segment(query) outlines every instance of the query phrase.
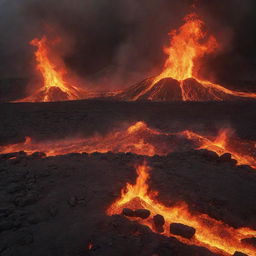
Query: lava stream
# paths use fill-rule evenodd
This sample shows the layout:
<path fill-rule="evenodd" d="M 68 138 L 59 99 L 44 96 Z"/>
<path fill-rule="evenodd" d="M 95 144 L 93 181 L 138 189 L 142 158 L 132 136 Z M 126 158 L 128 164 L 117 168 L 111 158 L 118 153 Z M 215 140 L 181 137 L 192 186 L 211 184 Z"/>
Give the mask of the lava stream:
<path fill-rule="evenodd" d="M 149 227 L 154 231 L 152 219 L 154 215 L 159 214 L 163 216 L 165 220 L 164 232 L 163 235 L 168 236 L 172 236 L 169 231 L 169 225 L 172 223 L 181 223 L 196 229 L 195 237 L 190 240 L 176 236 L 175 237 L 183 243 L 205 247 L 214 252 L 224 254 L 222 255 L 230 254 L 232 255 L 236 250 L 247 254 L 251 256 L 255 255 L 255 248 L 241 243 L 241 239 L 248 238 L 256 235 L 256 231 L 248 228 L 244 228 L 236 229 L 222 222 L 209 217 L 207 214 L 193 213 L 189 210 L 189 206 L 184 202 L 168 207 L 164 205 L 156 199 L 158 192 L 153 192 L 149 190 L 148 180 L 150 176 L 149 174 L 150 168 L 145 164 L 137 166 L 137 172 L 138 176 L 134 185 L 127 183 L 125 188 L 121 192 L 120 198 L 113 203 L 107 210 L 107 215 L 121 214 L 124 208 L 129 208 L 133 210 L 141 208 L 150 210 L 151 214 L 149 218 L 145 220 L 143 220 L 136 218 L 138 222 Z"/>
<path fill-rule="evenodd" d="M 248 165 L 256 169 L 256 151 L 255 147 L 256 143 L 253 141 L 243 141 L 239 138 L 231 137 L 232 131 L 228 129 L 221 130 L 217 136 L 212 138 L 201 135 L 192 131 L 187 130 L 182 132 L 174 133 L 165 133 L 148 127 L 146 123 L 140 121 L 123 130 L 119 130 L 113 131 L 105 135 L 97 135 L 87 138 L 76 138 L 56 141 L 40 142 L 35 142 L 29 137 L 26 138 L 25 142 L 4 146 L 0 146 L 0 152 L 1 154 L 23 151 L 29 154 L 40 151 L 41 152 L 45 152 L 47 156 L 53 156 L 77 152 L 80 153 L 84 152 L 89 153 L 98 152 L 105 153 L 110 151 L 114 153 L 122 152 L 125 153 L 129 152 L 140 155 L 152 156 L 157 155 L 166 155 L 172 152 L 179 151 L 184 151 L 194 149 L 205 149 L 216 152 L 220 156 L 226 153 L 230 153 L 232 158 L 236 160 L 238 165 Z"/>
<path fill-rule="evenodd" d="M 255 158 L 256 150 L 255 146 L 256 142 L 254 141 L 246 142 L 241 140 L 237 138 L 230 138 L 230 134 L 234 132 L 230 129 L 221 129 L 218 134 L 216 138 L 211 139 L 194 132 L 187 130 L 180 133 L 183 136 L 195 142 L 197 146 L 197 149 L 206 149 L 212 151 L 216 153 L 220 156 L 226 153 L 231 154 L 232 158 L 237 161 L 237 165 L 248 165 L 255 169 L 256 169 L 256 156 Z"/>

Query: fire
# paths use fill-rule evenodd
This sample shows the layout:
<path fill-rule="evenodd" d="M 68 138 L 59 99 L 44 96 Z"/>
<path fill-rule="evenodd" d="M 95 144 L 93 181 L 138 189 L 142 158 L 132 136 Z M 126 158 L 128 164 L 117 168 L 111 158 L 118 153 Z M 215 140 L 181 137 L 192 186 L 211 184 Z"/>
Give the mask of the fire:
<path fill-rule="evenodd" d="M 163 236 L 172 236 L 169 231 L 169 227 L 171 223 L 181 223 L 196 229 L 195 237 L 189 240 L 175 235 L 177 239 L 184 243 L 196 245 L 205 247 L 214 252 L 225 254 L 233 254 L 236 250 L 247 254 L 251 256 L 255 255 L 255 249 L 240 243 L 241 239 L 247 238 L 256 235 L 256 231 L 246 228 L 236 229 L 220 221 L 214 219 L 207 215 L 207 214 L 193 213 L 189 210 L 189 206 L 185 202 L 181 202 L 173 206 L 168 207 L 159 202 L 157 199 L 158 192 L 153 192 L 149 190 L 148 181 L 150 177 L 150 167 L 145 163 L 136 167 L 138 177 L 135 184 L 126 183 L 126 188 L 122 189 L 120 198 L 113 203 L 107 210 L 107 215 L 121 214 L 124 208 L 128 208 L 134 210 L 141 208 L 149 210 L 151 214 L 148 219 L 143 219 L 135 218 L 138 222 L 149 227 L 155 232 L 153 225 L 152 219 L 157 213 L 163 216 L 165 220 Z"/>
<path fill-rule="evenodd" d="M 233 131 L 230 129 L 221 129 L 219 133 L 216 138 L 211 139 L 188 130 L 181 133 L 184 136 L 193 141 L 198 145 L 197 149 L 206 149 L 212 151 L 216 153 L 220 156 L 226 153 L 232 154 L 232 158 L 236 160 L 238 165 L 248 165 L 256 169 L 256 160 L 254 156 L 256 148 L 255 147 L 255 142 L 248 142 L 246 143 L 236 138 L 230 139 L 230 134 L 233 134 Z"/>
<path fill-rule="evenodd" d="M 68 139 L 59 141 L 39 142 L 35 142 L 28 136 L 24 142 L 11 145 L 0 146 L 0 151 L 2 154 L 14 152 L 24 151 L 29 154 L 39 151 L 44 152 L 49 156 L 53 156 L 62 154 L 66 154 L 76 152 L 80 153 L 84 152 L 89 153 L 97 152 L 104 153 L 111 151 L 115 153 L 120 152 L 131 152 L 135 154 L 142 155 L 152 156 L 156 154 L 162 155 L 168 153 L 166 148 L 167 144 L 162 150 L 161 146 L 157 146 L 157 142 L 153 140 L 159 136 L 166 136 L 166 135 L 150 128 L 143 122 L 138 122 L 123 130 L 110 132 L 104 136 L 96 135 L 92 137 L 80 139 L 81 138 Z"/>
<path fill-rule="evenodd" d="M 65 65 L 59 61 L 57 66 L 57 61 L 53 58 L 57 55 L 52 52 L 51 45 L 55 43 L 50 41 L 44 36 L 40 39 L 35 39 L 30 42 L 33 47 L 34 45 L 37 49 L 35 53 L 35 58 L 37 62 L 37 68 L 40 72 L 43 78 L 43 87 L 32 95 L 20 101 L 28 101 L 37 102 L 41 101 L 44 102 L 64 100 L 72 100 L 79 99 L 83 97 L 84 91 L 73 85 L 70 85 L 65 79 L 67 72 Z"/>
<path fill-rule="evenodd" d="M 201 58 L 208 54 L 214 52 L 220 47 L 215 37 L 204 31 L 205 24 L 196 13 L 188 14 L 184 19 L 184 24 L 179 29 L 171 31 L 169 34 L 171 38 L 170 41 L 170 46 L 164 49 L 164 51 L 167 55 L 167 59 L 165 62 L 163 70 L 160 74 L 153 79 L 151 83 L 141 90 L 139 93 L 132 97 L 133 100 L 136 100 L 150 92 L 157 83 L 166 78 L 171 78 L 179 81 L 179 85 L 183 102 L 184 101 L 200 101 L 215 100 L 219 101 L 229 99 L 233 97 L 256 98 L 256 93 L 239 92 L 230 90 L 220 85 L 216 84 L 200 79 L 198 72 L 199 71 Z M 156 92 L 151 92 L 154 94 L 146 97 L 151 100 Z"/>
<path fill-rule="evenodd" d="M 255 147 L 256 143 L 253 141 L 242 141 L 240 138 L 230 137 L 233 133 L 233 131 L 229 129 L 224 129 L 220 130 L 216 138 L 209 137 L 201 135 L 192 131 L 187 130 L 182 132 L 174 133 L 166 133 L 148 127 L 145 122 L 139 121 L 125 129 L 120 129 L 111 132 L 105 135 L 96 135 L 86 138 L 76 138 L 54 141 L 35 142 L 30 137 L 26 137 L 24 142 L 4 146 L 0 146 L 0 152 L 1 154 L 23 151 L 29 154 L 40 151 L 45 152 L 47 156 L 53 156 L 77 152 L 81 153 L 85 152 L 90 153 L 98 152 L 103 153 L 111 152 L 116 153 L 121 152 L 126 153 L 128 152 L 140 155 L 152 156 L 157 155 L 166 155 L 172 152 L 183 150 L 183 143 L 188 144 L 190 143 L 190 149 L 205 149 L 216 152 L 220 156 L 226 153 L 230 153 L 232 158 L 236 160 L 238 165 L 248 165 L 256 169 Z"/>
<path fill-rule="evenodd" d="M 155 78 L 154 84 L 164 78 L 170 77 L 179 81 L 194 77 L 196 72 L 195 67 L 195 63 L 196 59 L 203 57 L 205 54 L 213 52 L 217 47 L 217 43 L 216 39 L 212 36 L 207 36 L 207 34 L 203 32 L 202 28 L 204 25 L 203 21 L 199 19 L 199 18 L 195 13 L 187 15 L 184 19 L 186 23 L 177 30 L 170 32 L 170 36 L 172 36 L 172 39 L 170 43 L 170 47 L 166 48 L 165 52 L 168 56 L 164 66 L 164 69 L 160 75 Z"/>

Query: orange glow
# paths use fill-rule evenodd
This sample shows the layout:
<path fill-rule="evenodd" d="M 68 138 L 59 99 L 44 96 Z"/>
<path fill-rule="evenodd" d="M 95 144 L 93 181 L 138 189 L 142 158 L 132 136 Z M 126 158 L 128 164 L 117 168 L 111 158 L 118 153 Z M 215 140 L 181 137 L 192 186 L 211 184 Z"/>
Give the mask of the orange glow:
<path fill-rule="evenodd" d="M 238 139 L 234 138 L 232 140 L 229 138 L 233 131 L 228 129 L 221 130 L 216 138 L 211 139 L 188 130 L 181 133 L 184 136 L 193 141 L 195 141 L 198 146 L 197 149 L 206 149 L 212 151 L 216 153 L 220 156 L 226 153 L 230 153 L 233 159 L 235 159 L 239 165 L 248 165 L 256 169 L 256 160 L 253 156 L 256 149 L 255 146 L 255 142 L 249 142 L 245 143 Z M 250 150 L 252 152 L 250 155 Z"/>
<path fill-rule="evenodd" d="M 111 132 L 105 135 L 97 135 L 87 138 L 76 138 L 54 141 L 35 142 L 30 137 L 26 137 L 25 141 L 20 143 L 3 146 L 0 146 L 0 153 L 4 154 L 14 152 L 24 151 L 29 154 L 40 151 L 45 152 L 47 156 L 53 156 L 77 152 L 80 153 L 91 153 L 95 152 L 106 153 L 110 151 L 114 153 L 122 152 L 125 153 L 129 152 L 140 155 L 154 156 L 155 155 L 166 155 L 171 152 L 178 151 L 183 147 L 184 140 L 180 140 L 182 137 L 189 141 L 185 141 L 186 144 L 191 143 L 191 147 L 195 149 L 205 149 L 216 152 L 220 156 L 225 153 L 230 153 L 233 159 L 237 160 L 238 165 L 248 165 L 256 169 L 255 147 L 256 143 L 255 141 L 243 141 L 235 136 L 230 137 L 233 133 L 233 131 L 229 129 L 225 129 L 221 130 L 216 138 L 212 137 L 204 136 L 189 130 L 177 133 L 167 133 L 152 129 L 145 123 L 140 121 L 123 130 L 122 129 Z"/>
<path fill-rule="evenodd" d="M 195 76 L 195 65 L 194 63 L 196 59 L 201 57 L 208 53 L 213 52 L 217 47 L 217 43 L 216 39 L 212 36 L 207 36 L 207 34 L 203 32 L 202 28 L 204 25 L 203 21 L 195 14 L 190 14 L 185 17 L 185 24 L 180 27 L 177 31 L 175 30 L 170 33 L 172 39 L 170 43 L 170 47 L 165 48 L 165 52 L 168 56 L 168 57 L 165 63 L 163 72 L 155 78 L 154 83 L 155 83 L 164 78 L 169 77 L 181 81 Z"/>
<path fill-rule="evenodd" d="M 79 139 L 70 139 L 58 141 L 41 142 L 33 142 L 28 136 L 24 142 L 15 144 L 14 145 L 0 146 L 0 153 L 4 154 L 5 153 L 24 151 L 30 154 L 37 151 L 45 152 L 48 156 L 52 156 L 76 152 L 82 153 L 83 152 L 90 153 L 97 152 L 104 153 L 111 151 L 115 153 L 120 152 L 131 152 L 135 154 L 142 155 L 152 156 L 156 154 L 162 155 L 167 153 L 166 149 L 161 149 L 161 146 L 157 146 L 157 142 L 154 142 L 154 138 L 158 136 L 164 136 L 164 134 L 149 128 L 147 126 L 144 122 L 138 122 L 124 130 L 111 132 L 104 136 L 97 135 L 89 138 Z"/>
<path fill-rule="evenodd" d="M 148 182 L 150 169 L 145 162 L 144 164 L 137 166 L 137 174 L 138 176 L 135 184 L 126 183 L 126 188 L 122 189 L 120 198 L 113 203 L 107 210 L 107 215 L 121 214 L 124 208 L 129 208 L 133 210 L 141 208 L 149 210 L 152 213 L 148 219 L 144 220 L 137 218 L 136 219 L 139 223 L 148 226 L 153 232 L 154 230 L 152 220 L 154 215 L 159 214 L 163 216 L 165 220 L 164 231 L 164 236 L 172 236 L 169 231 L 169 225 L 172 223 L 181 223 L 188 226 L 194 227 L 196 230 L 195 236 L 190 240 L 176 236 L 177 239 L 183 243 L 201 246 L 205 247 L 212 251 L 223 255 L 232 254 L 236 251 L 239 251 L 247 254 L 251 256 L 255 255 L 255 251 L 252 247 L 241 244 L 240 240 L 246 238 L 256 235 L 256 231 L 246 228 L 236 229 L 227 225 L 221 221 L 216 220 L 207 215 L 207 214 L 193 213 L 189 210 L 189 206 L 184 202 L 180 202 L 175 205 L 168 207 L 159 202 L 157 199 L 158 192 L 153 192 L 149 190 Z"/>
<path fill-rule="evenodd" d="M 31 41 L 31 45 L 37 47 L 35 54 L 35 58 L 37 62 L 37 68 L 40 72 L 43 78 L 43 87 L 41 88 L 32 95 L 20 101 L 21 102 L 25 101 L 38 102 L 42 101 L 43 102 L 56 101 L 81 99 L 84 95 L 84 91 L 73 85 L 70 85 L 64 78 L 67 73 L 66 67 L 65 67 L 63 62 L 56 58 L 56 53 L 54 53 L 50 47 L 54 42 L 49 41 L 45 36 L 40 39 L 35 39 Z"/>
<path fill-rule="evenodd" d="M 137 100 L 142 96 L 146 94 L 161 80 L 165 78 L 171 78 L 179 81 L 179 85 L 183 101 L 203 101 L 214 100 L 218 101 L 227 100 L 234 97 L 251 98 L 256 98 L 256 93 L 239 92 L 230 90 L 220 85 L 212 83 L 209 81 L 205 81 L 199 78 L 198 71 L 200 67 L 202 57 L 210 53 L 214 53 L 219 46 L 215 37 L 204 31 L 205 23 L 201 20 L 197 14 L 193 13 L 188 15 L 184 19 L 185 23 L 177 30 L 171 31 L 169 34 L 171 38 L 170 41 L 170 46 L 164 49 L 164 51 L 167 55 L 167 59 L 165 62 L 164 67 L 162 72 L 152 80 L 152 83 L 145 88 L 139 93 L 132 97 L 133 100 Z M 195 79 L 191 82 L 186 79 Z M 151 99 L 150 95 L 147 99 Z"/>

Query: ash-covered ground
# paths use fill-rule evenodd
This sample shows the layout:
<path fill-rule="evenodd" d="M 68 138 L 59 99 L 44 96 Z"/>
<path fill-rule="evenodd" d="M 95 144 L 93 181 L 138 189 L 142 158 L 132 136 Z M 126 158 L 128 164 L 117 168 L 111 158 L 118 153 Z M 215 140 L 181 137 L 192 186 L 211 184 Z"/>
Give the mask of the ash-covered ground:
<path fill-rule="evenodd" d="M 0 255 L 8 256 L 13 255 L 52 255 L 56 256 L 109 255 L 157 255 L 161 256 L 172 255 L 216 255 L 204 248 L 183 244 L 175 238 L 169 238 L 151 232 L 149 228 L 128 220 L 122 216 L 106 216 L 106 210 L 119 196 L 121 190 L 127 182 L 134 183 L 137 175 L 134 166 L 146 160 L 152 168 L 150 175 L 150 189 L 159 191 L 158 199 L 167 206 L 179 201 L 185 201 L 192 211 L 203 213 L 234 227 L 246 226 L 256 230 L 256 203 L 256 171 L 246 166 L 236 166 L 233 161 L 221 161 L 218 156 L 202 151 L 193 150 L 188 152 L 178 152 L 163 156 L 145 157 L 127 153 L 85 154 L 70 154 L 62 156 L 44 157 L 40 154 L 30 156 L 19 152 L 14 159 L 11 155 L 0 155 Z M 256 140 L 255 102 L 205 103 L 180 103 L 120 102 L 91 100 L 71 102 L 22 104 L 2 104 L 0 110 L 2 124 L 0 130 L 1 145 L 22 141 L 26 135 L 38 140 L 58 139 L 75 136 L 90 136 L 96 132 L 104 134 L 123 123 L 130 123 L 138 121 L 145 121 L 152 127 L 171 132 L 187 129 L 214 134 L 223 126 L 232 127 L 242 139 Z"/>

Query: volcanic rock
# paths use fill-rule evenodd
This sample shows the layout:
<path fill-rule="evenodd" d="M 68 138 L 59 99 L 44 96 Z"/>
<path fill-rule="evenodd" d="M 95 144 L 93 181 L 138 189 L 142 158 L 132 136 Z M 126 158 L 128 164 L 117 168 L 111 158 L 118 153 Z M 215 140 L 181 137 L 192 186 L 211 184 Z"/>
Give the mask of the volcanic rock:
<path fill-rule="evenodd" d="M 204 84 L 200 82 L 195 79 L 191 78 L 190 78 L 183 81 L 183 89 L 186 93 L 191 101 L 210 101 L 222 99 L 223 100 L 228 100 L 232 98 L 231 96 L 220 90 L 219 90 L 215 87 L 208 86 L 204 86 Z"/>
<path fill-rule="evenodd" d="M 170 233 L 174 234 L 175 235 L 181 236 L 188 239 L 191 239 L 194 235 L 196 231 L 193 227 L 187 226 L 183 224 L 179 223 L 174 223 L 170 224 Z"/>
<path fill-rule="evenodd" d="M 198 150 L 198 151 L 200 155 L 201 156 L 208 160 L 218 160 L 219 158 L 218 154 L 212 151 L 210 151 L 205 149 L 202 149 Z"/>
<path fill-rule="evenodd" d="M 138 217 L 144 219 L 148 218 L 150 215 L 150 211 L 146 209 L 138 209 L 134 211 L 134 217 Z"/>
<path fill-rule="evenodd" d="M 31 205 L 35 203 L 39 200 L 38 195 L 34 193 L 31 193 L 29 194 L 24 197 L 20 198 L 21 199 L 17 202 L 19 206 L 26 206 Z"/>
<path fill-rule="evenodd" d="M 248 255 L 240 252 L 236 252 L 232 255 L 235 256 L 246 256 Z"/>
<path fill-rule="evenodd" d="M 222 162 L 230 162 L 232 159 L 232 155 L 230 153 L 226 153 L 222 155 L 219 157 L 219 160 Z"/>
<path fill-rule="evenodd" d="M 134 211 L 133 210 L 128 208 L 124 208 L 122 212 L 122 214 L 128 217 L 134 217 Z"/>
<path fill-rule="evenodd" d="M 46 154 L 43 152 L 34 152 L 31 156 L 31 157 L 36 159 L 37 158 L 41 158 L 46 157 Z"/>
<path fill-rule="evenodd" d="M 13 227 L 13 223 L 9 221 L 2 221 L 0 224 L 0 232 L 12 229 Z"/>
<path fill-rule="evenodd" d="M 159 81 L 151 87 L 152 83 L 153 83 L 154 79 L 147 79 L 132 86 L 125 90 L 116 97 L 125 100 L 142 100 L 165 101 L 181 101 L 182 99 L 182 93 L 180 88 L 179 83 L 177 80 L 170 78 L 165 78 Z"/>
<path fill-rule="evenodd" d="M 250 245 L 256 248 L 256 237 L 252 237 L 250 238 L 246 238 L 241 240 L 242 243 Z"/>
<path fill-rule="evenodd" d="M 69 198 L 68 203 L 71 207 L 73 207 L 77 205 L 77 198 L 73 196 Z"/>
<path fill-rule="evenodd" d="M 161 215 L 158 214 L 153 217 L 154 224 L 156 231 L 160 233 L 164 232 L 164 230 L 163 226 L 165 222 L 164 217 Z"/>

